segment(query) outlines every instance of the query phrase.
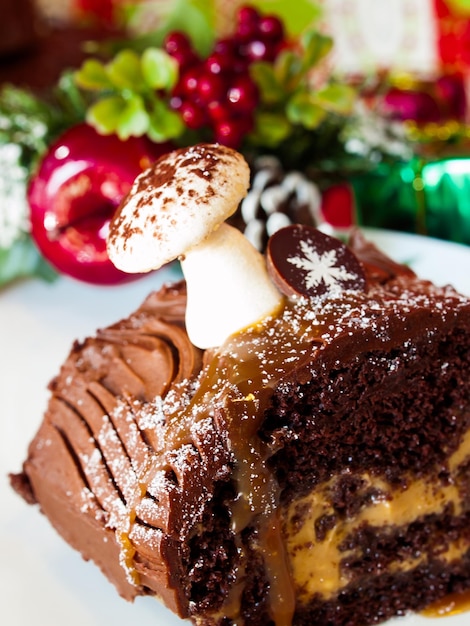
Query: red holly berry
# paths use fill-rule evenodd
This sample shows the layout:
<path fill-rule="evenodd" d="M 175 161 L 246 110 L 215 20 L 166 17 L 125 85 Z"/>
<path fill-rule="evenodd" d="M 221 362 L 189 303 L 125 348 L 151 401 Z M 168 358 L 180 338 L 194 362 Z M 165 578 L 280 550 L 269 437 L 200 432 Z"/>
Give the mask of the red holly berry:
<path fill-rule="evenodd" d="M 199 79 L 197 87 L 197 92 L 201 101 L 207 104 L 212 101 L 221 99 L 225 93 L 225 83 L 221 77 L 215 74 L 203 74 Z"/>
<path fill-rule="evenodd" d="M 253 123 L 251 118 L 233 117 L 217 122 L 214 129 L 216 141 L 235 149 L 239 148 L 246 133 L 251 130 Z"/>
<path fill-rule="evenodd" d="M 273 62 L 284 42 L 284 26 L 277 16 L 269 15 L 263 16 L 253 7 L 247 5 L 240 8 L 237 14 L 236 27 L 233 35 L 216 40 L 210 53 L 204 61 L 199 60 L 190 64 L 188 71 L 188 61 L 185 57 L 194 53 L 189 39 L 178 32 L 169 34 L 165 41 L 165 50 L 175 58 L 183 58 L 184 62 L 181 68 L 181 77 L 172 94 L 171 106 L 180 112 L 187 127 L 193 130 L 208 126 L 207 130 L 212 132 L 212 139 L 233 147 L 240 147 L 244 134 L 252 128 L 254 114 L 259 102 L 258 88 L 250 76 L 250 64 L 260 60 Z"/>
<path fill-rule="evenodd" d="M 267 15 L 260 18 L 259 25 L 259 31 L 262 36 L 271 41 L 278 43 L 284 38 L 284 28 L 282 23 L 280 19 L 276 16 L 271 15 Z"/>
<path fill-rule="evenodd" d="M 193 66 L 199 62 L 199 58 L 194 50 L 190 39 L 185 33 L 178 31 L 173 31 L 166 36 L 163 46 L 164 50 L 177 61 L 181 72 Z"/>
<path fill-rule="evenodd" d="M 230 103 L 231 108 L 238 113 L 249 113 L 253 112 L 257 105 L 258 101 L 258 90 L 254 82 L 247 76 L 240 77 L 237 77 L 227 92 L 227 98 Z"/>
<path fill-rule="evenodd" d="M 260 15 L 254 7 L 248 6 L 244 6 L 239 9 L 237 16 L 237 23 L 236 34 L 241 40 L 245 41 L 250 40 L 257 36 L 259 32 Z"/>
<path fill-rule="evenodd" d="M 206 122 L 206 116 L 203 109 L 197 104 L 193 102 L 189 101 L 184 101 L 179 108 L 179 112 L 181 113 L 183 120 L 188 128 L 191 129 L 196 130 L 202 127 Z"/>

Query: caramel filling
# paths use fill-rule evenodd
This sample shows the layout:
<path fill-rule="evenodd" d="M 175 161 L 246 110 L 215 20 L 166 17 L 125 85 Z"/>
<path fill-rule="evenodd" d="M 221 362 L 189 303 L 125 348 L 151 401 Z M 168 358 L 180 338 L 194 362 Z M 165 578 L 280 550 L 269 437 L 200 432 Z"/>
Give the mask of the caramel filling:
<path fill-rule="evenodd" d="M 378 495 L 362 508 L 356 516 L 339 521 L 328 531 L 323 539 L 319 540 L 316 535 L 316 522 L 323 517 L 335 514 L 328 495 L 336 478 L 316 489 L 305 497 L 291 503 L 285 515 L 285 533 L 287 544 L 287 551 L 300 602 L 306 602 L 316 593 L 327 599 L 335 595 L 350 582 L 347 569 L 342 569 L 341 562 L 348 557 L 354 556 L 360 559 L 362 555 L 357 551 L 344 549 L 345 540 L 365 524 L 378 529 L 400 527 L 405 527 L 420 517 L 441 513 L 449 503 L 453 504 L 455 516 L 462 512 L 463 503 L 458 488 L 451 482 L 441 485 L 437 479 L 431 482 L 421 479 L 411 482 L 408 488 L 401 490 L 393 490 L 378 477 L 365 474 L 361 476 L 365 490 L 372 488 Z M 461 463 L 470 456 L 470 433 L 467 433 L 458 449 L 449 460 L 449 468 L 454 474 Z M 410 571 L 426 559 L 425 554 L 413 559 L 396 559 L 387 569 L 392 572 Z M 468 550 L 469 546 L 460 544 L 457 540 L 438 556 L 442 561 L 450 562 L 458 558 Z"/>
<path fill-rule="evenodd" d="M 422 613 L 426 617 L 434 618 L 439 617 L 447 617 L 459 614 L 470 610 L 470 591 L 466 591 L 466 592 L 451 594 L 427 607 Z"/>

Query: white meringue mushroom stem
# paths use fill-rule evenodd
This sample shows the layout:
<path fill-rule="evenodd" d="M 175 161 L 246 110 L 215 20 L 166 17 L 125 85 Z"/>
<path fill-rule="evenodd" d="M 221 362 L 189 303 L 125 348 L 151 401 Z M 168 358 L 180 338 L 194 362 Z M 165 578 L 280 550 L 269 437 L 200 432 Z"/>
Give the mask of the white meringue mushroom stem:
<path fill-rule="evenodd" d="M 186 325 L 188 334 L 193 344 L 201 348 L 209 348 L 219 346 L 231 335 L 257 322 L 276 311 L 282 302 L 282 296 L 269 278 L 264 258 L 240 231 L 227 224 L 223 224 L 200 244 L 188 250 L 181 262 L 182 269 L 187 283 L 187 300 Z"/>
<path fill-rule="evenodd" d="M 218 144 L 200 144 L 192 147 L 176 150 L 160 158 L 153 167 L 138 176 L 131 190 L 111 221 L 107 247 L 110 259 L 121 270 L 132 273 L 149 272 L 179 257 L 186 281 L 188 296 L 186 322 L 188 334 L 194 345 L 204 349 L 219 346 L 232 334 L 275 312 L 283 298 L 268 276 L 264 258 L 238 230 L 224 223 L 227 218 L 235 212 L 248 190 L 250 179 L 250 170 L 243 156 L 234 150 Z"/>

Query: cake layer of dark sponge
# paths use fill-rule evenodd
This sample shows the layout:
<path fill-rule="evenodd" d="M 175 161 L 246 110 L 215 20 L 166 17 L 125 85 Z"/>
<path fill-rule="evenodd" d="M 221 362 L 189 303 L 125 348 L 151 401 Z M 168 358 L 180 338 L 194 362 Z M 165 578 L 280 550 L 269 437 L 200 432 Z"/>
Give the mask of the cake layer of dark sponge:
<path fill-rule="evenodd" d="M 470 426 L 470 410 L 467 373 L 470 369 L 470 327 L 467 313 L 453 328 L 444 328 L 430 336 L 425 332 L 413 342 L 394 347 L 390 352 L 376 350 L 357 352 L 350 361 L 342 361 L 332 367 L 328 353 L 323 360 L 321 355 L 298 378 L 308 380 L 304 383 L 283 384 L 273 396 L 259 435 L 278 449 L 268 461 L 282 488 L 280 499 L 285 506 L 336 476 L 343 476 L 327 494 L 334 514 L 318 520 L 317 541 L 337 524 L 353 517 L 380 495 L 374 488 L 364 490 L 360 476 L 365 472 L 379 477 L 393 489 L 406 489 L 411 481 L 420 480 L 446 485 L 450 479 L 457 485 L 467 509 L 457 515 L 450 506 L 441 514 L 418 519 L 406 527 L 376 529 L 365 526 L 344 545 L 344 551 L 353 547 L 364 558 L 342 563 L 352 581 L 339 597 L 326 601 L 319 596 L 297 613 L 295 624 L 334 626 L 365 626 L 411 610 L 418 610 L 441 597 L 470 586 L 470 558 L 468 554 L 460 561 L 447 565 L 438 557 L 451 542 L 462 541 L 470 547 L 470 475 L 463 464 L 458 478 L 449 476 L 448 459 L 457 449 Z M 236 564 L 236 543 L 230 532 L 230 496 L 225 491 L 223 505 L 219 499 L 206 513 L 207 521 L 215 517 L 220 523 L 212 534 L 206 525 L 203 542 L 197 534 L 191 540 L 198 548 L 198 575 L 202 581 L 187 586 L 193 608 L 199 616 L 208 605 L 213 607 L 222 603 L 228 574 Z M 242 610 L 247 626 L 272 624 L 267 607 L 268 582 L 256 552 L 256 525 L 245 533 L 245 550 L 254 542 L 252 563 L 242 598 Z M 425 554 L 426 562 L 409 572 L 386 573 L 391 560 L 410 558 Z M 220 561 L 214 566 L 215 545 L 225 545 L 225 571 Z M 188 567 L 187 581 L 193 582 L 194 561 Z M 219 623 L 229 626 L 233 622 L 227 619 Z"/>
<path fill-rule="evenodd" d="M 437 466 L 444 476 L 446 472 L 446 460 L 457 448 L 470 425 L 468 374 L 470 370 L 470 334 L 466 319 L 450 330 L 443 329 L 429 338 L 425 332 L 407 345 L 393 347 L 390 351 L 367 350 L 330 367 L 321 356 L 312 364 L 307 384 L 295 384 L 285 393 L 275 395 L 262 430 L 263 437 L 281 440 L 285 432 L 290 433 L 283 448 L 270 459 L 270 464 L 282 487 L 284 501 L 307 491 L 332 476 L 346 471 L 355 473 L 366 472 L 382 476 L 389 483 L 399 485 L 410 474 L 415 479 L 435 474 Z M 353 503 L 341 505 L 342 495 L 336 493 L 337 510 L 349 514 L 355 512 L 350 508 L 361 504 L 353 499 Z"/>

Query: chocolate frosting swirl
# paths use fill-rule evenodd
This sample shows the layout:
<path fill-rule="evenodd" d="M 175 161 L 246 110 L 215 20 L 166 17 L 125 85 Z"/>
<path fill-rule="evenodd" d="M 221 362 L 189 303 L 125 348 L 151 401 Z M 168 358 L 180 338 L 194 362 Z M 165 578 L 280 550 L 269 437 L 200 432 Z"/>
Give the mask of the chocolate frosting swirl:
<path fill-rule="evenodd" d="M 116 584 L 121 594 L 128 599 L 143 593 L 154 592 L 156 583 L 169 587 L 161 566 L 163 552 L 172 546 L 162 544 L 162 531 L 172 534 L 168 513 L 181 511 L 175 477 L 179 464 L 168 459 L 162 470 L 145 489 L 139 481 L 151 465 L 158 441 L 150 441 L 148 432 L 156 432 L 157 417 L 141 411 L 143 405 L 155 405 L 155 398 L 165 398 L 175 386 L 191 380 L 201 368 L 201 352 L 190 343 L 184 325 L 186 294 L 185 284 L 180 283 L 151 294 L 137 311 L 128 318 L 97 332 L 96 336 L 75 343 L 59 374 L 49 385 L 52 394 L 44 420 L 31 445 L 23 474 L 11 477 L 14 488 L 30 502 L 38 501 L 43 511 L 68 542 L 81 551 L 85 559 L 92 558 Z M 174 606 L 177 601 L 170 592 L 166 602 Z M 153 569 L 151 582 L 146 574 Z M 133 543 L 128 536 L 133 527 Z M 191 448 L 186 454 L 195 456 Z"/>

